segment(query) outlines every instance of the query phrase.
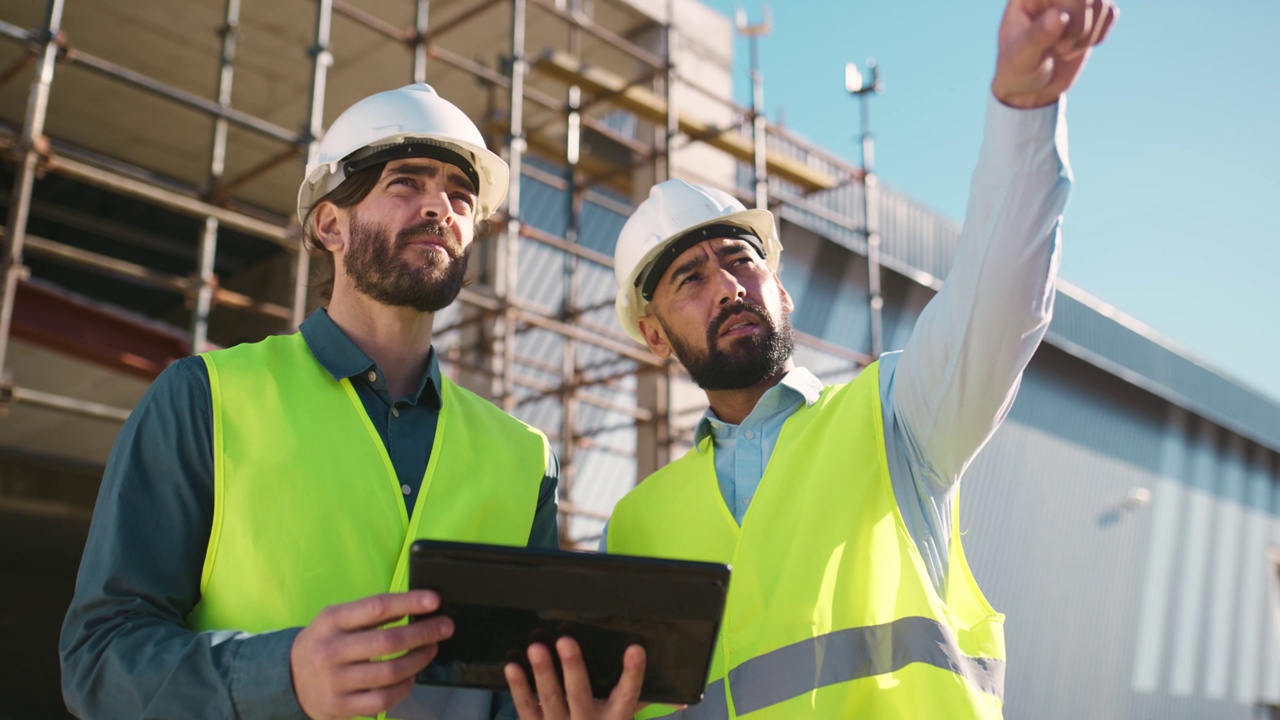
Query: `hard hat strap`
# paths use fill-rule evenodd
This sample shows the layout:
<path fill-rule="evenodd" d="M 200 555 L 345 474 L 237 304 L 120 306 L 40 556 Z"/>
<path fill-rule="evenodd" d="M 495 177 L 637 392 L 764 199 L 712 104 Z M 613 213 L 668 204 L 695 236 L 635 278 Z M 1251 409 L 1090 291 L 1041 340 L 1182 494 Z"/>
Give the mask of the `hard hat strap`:
<path fill-rule="evenodd" d="M 355 173 L 378 164 L 408 158 L 430 158 L 453 165 L 463 172 L 471 182 L 477 193 L 481 187 L 479 177 L 472 159 L 448 147 L 423 139 L 409 139 L 386 147 L 368 146 L 356 151 L 343 160 L 342 165 L 345 177 L 349 177 Z"/>
<path fill-rule="evenodd" d="M 751 229 L 725 223 L 717 223 L 697 228 L 676 237 L 669 242 L 664 250 L 655 258 L 647 272 L 640 273 L 635 280 L 635 286 L 641 288 L 641 294 L 645 301 L 651 301 L 654 291 L 668 268 L 684 251 L 706 240 L 734 238 L 744 240 L 756 250 L 762 259 L 765 258 L 764 244 Z"/>

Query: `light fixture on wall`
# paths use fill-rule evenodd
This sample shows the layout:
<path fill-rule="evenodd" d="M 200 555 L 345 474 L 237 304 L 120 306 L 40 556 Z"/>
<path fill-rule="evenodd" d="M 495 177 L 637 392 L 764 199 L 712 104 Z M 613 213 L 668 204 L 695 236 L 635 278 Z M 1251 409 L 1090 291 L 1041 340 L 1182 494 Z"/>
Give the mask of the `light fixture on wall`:
<path fill-rule="evenodd" d="M 1144 487 L 1138 486 L 1131 488 L 1122 504 L 1123 509 L 1129 511 L 1135 511 L 1149 503 L 1152 498 L 1152 494 L 1150 490 Z"/>

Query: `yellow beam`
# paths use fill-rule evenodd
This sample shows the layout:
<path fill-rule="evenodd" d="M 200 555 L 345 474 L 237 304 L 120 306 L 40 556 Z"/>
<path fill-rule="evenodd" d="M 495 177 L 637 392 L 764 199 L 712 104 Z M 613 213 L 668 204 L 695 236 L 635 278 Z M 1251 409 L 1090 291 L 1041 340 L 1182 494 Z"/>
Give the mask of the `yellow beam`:
<path fill-rule="evenodd" d="M 579 158 L 579 169 L 586 177 L 588 182 L 599 182 L 604 186 L 616 191 L 625 197 L 632 194 L 632 172 L 618 172 L 618 167 L 584 151 Z M 528 147 L 544 157 L 563 162 L 565 154 L 565 146 L 563 137 L 555 138 L 540 133 L 531 133 L 526 138 Z M 509 125 L 500 120 L 496 120 L 486 127 L 489 131 L 488 137 L 500 137 L 509 130 Z"/>
<path fill-rule="evenodd" d="M 646 88 L 628 83 L 623 79 L 607 71 L 582 65 L 567 52 L 551 51 L 540 57 L 533 65 L 535 71 L 569 84 L 576 84 L 596 96 L 607 96 L 613 105 L 631 112 L 646 120 L 660 125 L 666 123 L 667 105 L 665 98 Z M 754 146 L 750 139 L 733 131 L 720 129 L 686 112 L 677 112 L 677 118 L 680 131 L 690 137 L 709 144 L 745 162 L 754 162 Z M 807 192 L 830 189 L 836 186 L 837 180 L 829 174 L 813 169 L 794 159 L 773 151 L 766 151 L 766 169 L 772 175 L 801 187 Z"/>

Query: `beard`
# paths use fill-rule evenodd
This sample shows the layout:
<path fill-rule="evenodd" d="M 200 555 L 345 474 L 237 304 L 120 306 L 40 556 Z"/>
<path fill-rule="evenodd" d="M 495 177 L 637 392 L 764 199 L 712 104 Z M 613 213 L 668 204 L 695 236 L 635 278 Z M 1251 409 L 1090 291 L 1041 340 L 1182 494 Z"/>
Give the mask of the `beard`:
<path fill-rule="evenodd" d="M 420 312 L 434 313 L 450 305 L 457 297 L 465 283 L 471 246 L 464 251 L 457 233 L 436 221 L 430 220 L 399 231 L 393 241 L 385 228 L 363 221 L 353 213 L 351 224 L 351 244 L 345 258 L 344 271 L 357 291 L 385 305 L 412 308 Z M 406 247 L 425 236 L 435 236 L 443 241 L 445 255 L 431 250 L 407 250 L 421 258 L 416 262 L 406 258 Z"/>
<path fill-rule="evenodd" d="M 752 387 L 777 374 L 793 354 L 795 338 L 788 313 L 784 312 L 776 323 L 770 313 L 763 307 L 744 300 L 725 307 L 710 325 L 705 339 L 706 349 L 697 348 L 679 338 L 662 323 L 674 353 L 697 385 L 704 390 L 734 390 Z M 750 312 L 757 316 L 763 325 L 760 332 L 730 340 L 727 349 L 722 349 L 717 341 L 720 331 L 724 324 L 743 312 Z"/>

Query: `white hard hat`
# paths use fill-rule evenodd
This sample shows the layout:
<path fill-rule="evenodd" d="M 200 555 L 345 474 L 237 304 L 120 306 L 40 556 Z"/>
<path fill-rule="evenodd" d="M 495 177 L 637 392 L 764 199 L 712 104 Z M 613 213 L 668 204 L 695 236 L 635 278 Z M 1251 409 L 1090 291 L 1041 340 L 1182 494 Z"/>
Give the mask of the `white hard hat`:
<path fill-rule="evenodd" d="M 370 165 L 406 157 L 431 157 L 456 165 L 465 172 L 475 184 L 478 195 L 476 214 L 478 220 L 486 219 L 502 204 L 508 190 L 509 168 L 500 157 L 487 149 L 479 129 L 458 107 L 439 96 L 430 85 L 419 83 L 371 95 L 352 105 L 335 120 L 322 137 L 316 159 L 307 165 L 305 176 L 298 193 L 297 211 L 300 222 L 315 202 L 334 189 L 351 174 Z"/>
<path fill-rule="evenodd" d="M 750 241 L 762 255 L 770 272 L 777 270 L 782 249 L 772 215 L 768 210 L 748 210 L 733 196 L 720 190 L 679 180 L 668 180 L 651 188 L 648 198 L 638 206 L 622 228 L 615 248 L 614 267 L 618 288 L 616 308 L 620 323 L 628 335 L 639 342 L 645 342 L 638 328 L 638 318 L 643 316 L 653 289 L 674 258 L 698 242 L 721 237 L 742 237 Z"/>

